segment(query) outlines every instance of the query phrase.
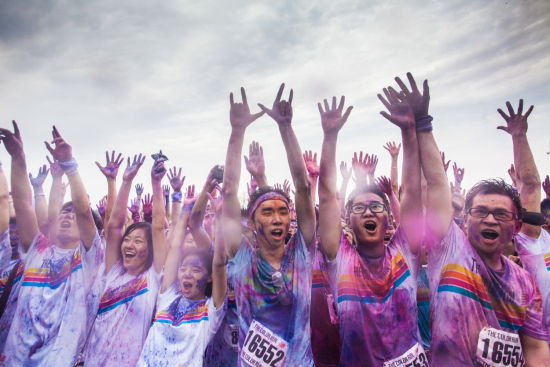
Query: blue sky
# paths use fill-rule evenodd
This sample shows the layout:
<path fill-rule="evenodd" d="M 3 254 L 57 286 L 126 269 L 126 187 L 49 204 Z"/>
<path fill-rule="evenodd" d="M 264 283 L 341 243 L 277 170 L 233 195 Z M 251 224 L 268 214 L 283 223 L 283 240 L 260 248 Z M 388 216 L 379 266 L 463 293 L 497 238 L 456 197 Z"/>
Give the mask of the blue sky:
<path fill-rule="evenodd" d="M 549 138 L 546 127 L 550 113 L 550 2 L 544 0 L 510 1 L 234 1 L 229 2 L 153 1 L 11 1 L 0 2 L 0 125 L 10 127 L 13 118 L 21 125 L 29 167 L 34 173 L 45 160 L 44 140 L 49 139 L 51 123 L 55 123 L 67 141 L 71 143 L 92 200 L 97 201 L 106 191 L 106 184 L 93 161 L 103 161 L 105 149 L 115 149 L 125 154 L 152 153 L 161 149 L 170 157 L 169 164 L 183 167 L 188 182 L 201 186 L 210 167 L 224 161 L 229 129 L 229 92 L 247 88 L 249 102 L 270 105 L 281 81 L 294 89 L 294 124 L 302 149 L 320 150 L 322 135 L 316 103 L 326 97 L 344 94 L 354 109 L 339 138 L 338 160 L 350 160 L 354 151 L 362 150 L 379 155 L 378 174 L 389 174 L 389 156 L 382 146 L 386 141 L 399 139 L 399 130 L 378 115 L 382 107 L 375 94 L 410 70 L 419 80 L 428 78 L 431 90 L 431 110 L 437 142 L 451 160 L 466 168 L 465 187 L 484 177 L 507 177 L 506 169 L 512 161 L 511 138 L 495 128 L 503 122 L 495 110 L 509 100 L 525 99 L 526 104 L 534 104 L 528 135 L 541 174 L 549 173 Z M 264 146 L 270 183 L 279 182 L 290 175 L 275 122 L 264 116 L 248 129 L 244 146 L 256 139 Z M 135 181 L 149 185 L 150 157 Z M 9 172 L 9 155 L 2 149 L 0 159 Z M 243 164 L 243 192 L 246 185 Z"/>

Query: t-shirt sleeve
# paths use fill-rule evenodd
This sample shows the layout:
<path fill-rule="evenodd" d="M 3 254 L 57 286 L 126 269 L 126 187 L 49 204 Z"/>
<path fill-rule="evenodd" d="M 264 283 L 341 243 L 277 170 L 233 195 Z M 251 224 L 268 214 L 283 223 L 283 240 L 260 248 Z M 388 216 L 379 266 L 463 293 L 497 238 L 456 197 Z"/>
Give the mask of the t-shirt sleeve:
<path fill-rule="evenodd" d="M 419 257 L 411 251 L 406 235 L 404 231 L 401 226 L 399 226 L 393 236 L 388 246 L 393 247 L 402 254 L 405 258 L 408 265 L 411 269 L 416 279 L 416 277 L 419 272 Z"/>
<path fill-rule="evenodd" d="M 103 241 L 99 235 L 96 230 L 91 246 L 87 250 L 81 241 L 80 249 L 82 256 L 83 267 L 85 271 L 86 275 L 86 279 L 93 284 L 96 282 L 97 277 L 104 273 L 100 271 L 105 260 L 105 245 Z"/>
<path fill-rule="evenodd" d="M 26 265 L 27 266 L 33 263 L 36 259 L 40 259 L 45 257 L 48 249 L 50 249 L 52 245 L 48 238 L 39 231 L 31 243 L 31 244 L 26 252 L 21 250 L 20 254 Z M 22 246 L 19 247 L 22 249 Z"/>
<path fill-rule="evenodd" d="M 532 284 L 532 298 L 528 305 L 526 314 L 526 318 L 525 322 L 523 326 L 520 330 L 520 332 L 525 334 L 536 339 L 550 341 L 550 336 L 547 332 L 544 326 L 543 319 L 543 313 L 542 298 L 537 286 L 534 280 L 529 276 Z"/>
<path fill-rule="evenodd" d="M 441 241 L 437 242 L 430 239 L 430 235 L 427 234 L 428 265 L 430 285 L 430 289 L 436 289 L 436 285 L 439 283 L 439 279 L 442 267 L 450 262 L 451 257 L 455 255 L 457 251 L 462 251 L 464 256 L 470 251 L 471 251 L 466 237 L 464 233 L 453 220 L 446 235 Z"/>
<path fill-rule="evenodd" d="M 7 229 L 1 233 L 0 234 L 0 270 L 5 269 L 9 264 L 11 259 L 12 253 L 12 249 L 10 241 L 9 233 L 9 229 Z"/>
<path fill-rule="evenodd" d="M 334 297 L 338 297 L 338 282 L 340 271 L 340 267 L 347 266 L 352 266 L 350 263 L 350 253 L 353 249 L 346 236 L 344 231 L 342 231 L 339 246 L 336 257 L 332 260 L 327 260 L 327 270 L 329 281 L 330 286 Z"/>
<path fill-rule="evenodd" d="M 252 261 L 253 252 L 252 246 L 247 239 L 243 237 L 239 249 L 235 255 L 233 259 L 231 259 L 232 265 L 230 268 L 230 275 L 227 276 L 235 283 L 241 281 L 247 269 L 250 268 Z"/>
<path fill-rule="evenodd" d="M 173 301 L 179 296 L 177 286 L 178 285 L 174 284 L 168 288 L 165 292 L 158 295 L 157 302 L 156 312 L 158 312 L 167 309 Z"/>
<path fill-rule="evenodd" d="M 216 310 L 212 296 L 207 301 L 208 312 L 209 326 L 209 331 L 208 336 L 209 340 L 216 334 L 223 320 L 226 311 L 225 302 Z"/>
<path fill-rule="evenodd" d="M 516 240 L 516 245 L 519 255 L 538 255 L 543 254 L 550 253 L 550 234 L 544 230 L 542 230 L 538 238 L 534 239 L 522 232 L 518 233 L 515 238 Z"/>

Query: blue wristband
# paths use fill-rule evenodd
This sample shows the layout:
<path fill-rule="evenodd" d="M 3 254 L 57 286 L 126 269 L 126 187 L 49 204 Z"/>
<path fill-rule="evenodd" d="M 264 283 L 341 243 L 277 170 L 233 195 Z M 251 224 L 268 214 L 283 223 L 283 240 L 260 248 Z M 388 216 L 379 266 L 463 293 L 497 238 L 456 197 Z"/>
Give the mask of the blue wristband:
<path fill-rule="evenodd" d="M 73 158 L 71 160 L 62 162 L 63 161 L 59 161 L 59 164 L 65 174 L 70 175 L 71 175 L 78 172 L 78 165 L 77 161 Z"/>
<path fill-rule="evenodd" d="M 429 115 L 427 115 L 423 117 L 416 121 L 416 131 L 419 132 L 431 132 L 433 129 L 432 123 L 433 117 Z"/>

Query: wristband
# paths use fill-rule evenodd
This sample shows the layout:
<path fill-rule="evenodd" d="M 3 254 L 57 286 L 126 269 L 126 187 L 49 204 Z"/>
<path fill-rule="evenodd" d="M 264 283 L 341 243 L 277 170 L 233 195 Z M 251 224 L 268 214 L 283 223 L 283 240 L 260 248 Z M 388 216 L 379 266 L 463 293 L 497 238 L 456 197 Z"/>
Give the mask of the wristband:
<path fill-rule="evenodd" d="M 59 161 L 59 164 L 62 169 L 66 175 L 70 175 L 74 174 L 78 172 L 78 164 L 74 158 L 70 159 L 72 160 L 61 162 L 63 161 Z"/>
<path fill-rule="evenodd" d="M 173 202 L 182 202 L 182 199 L 183 195 L 181 191 L 177 192 L 173 192 L 171 196 Z"/>
<path fill-rule="evenodd" d="M 416 121 L 416 131 L 419 132 L 431 132 L 433 129 L 432 123 L 433 117 L 429 115 L 426 115 Z"/>

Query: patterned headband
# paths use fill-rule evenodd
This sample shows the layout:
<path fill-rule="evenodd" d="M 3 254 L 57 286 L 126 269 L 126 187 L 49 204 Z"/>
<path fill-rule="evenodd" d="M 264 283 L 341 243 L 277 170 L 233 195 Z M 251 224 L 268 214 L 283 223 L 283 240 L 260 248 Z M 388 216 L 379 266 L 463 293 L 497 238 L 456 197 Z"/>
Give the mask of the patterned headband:
<path fill-rule="evenodd" d="M 289 204 L 289 203 L 288 199 L 279 193 L 274 191 L 270 191 L 262 195 L 255 201 L 253 206 L 249 209 L 248 216 L 251 220 L 253 217 L 254 213 L 259 206 L 265 201 L 270 200 L 279 200 L 284 201 L 288 208 Z"/>

